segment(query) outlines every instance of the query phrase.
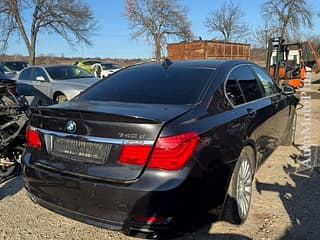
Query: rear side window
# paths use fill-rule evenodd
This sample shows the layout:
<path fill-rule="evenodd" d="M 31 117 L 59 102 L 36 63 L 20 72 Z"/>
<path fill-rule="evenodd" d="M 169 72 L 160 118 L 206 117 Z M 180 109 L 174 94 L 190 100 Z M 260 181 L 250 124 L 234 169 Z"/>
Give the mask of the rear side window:
<path fill-rule="evenodd" d="M 81 94 L 78 98 L 82 100 L 105 101 L 125 102 L 132 103 L 165 104 L 193 104 L 199 99 L 209 83 L 211 76 L 214 71 L 213 69 L 189 68 L 170 67 L 167 69 L 158 64 L 156 65 L 151 65 L 128 68 L 114 74 L 90 88 Z"/>
<path fill-rule="evenodd" d="M 258 82 L 256 78 L 253 73 L 249 67 L 250 66 L 241 66 L 234 69 L 233 73 L 237 80 L 244 95 L 246 102 L 249 102 L 258 99 L 262 97 L 262 93 Z"/>
<path fill-rule="evenodd" d="M 234 106 L 242 104 L 245 102 L 241 91 L 237 81 L 233 74 L 230 74 L 230 75 L 226 83 L 226 94 L 228 98 L 232 103 Z"/>

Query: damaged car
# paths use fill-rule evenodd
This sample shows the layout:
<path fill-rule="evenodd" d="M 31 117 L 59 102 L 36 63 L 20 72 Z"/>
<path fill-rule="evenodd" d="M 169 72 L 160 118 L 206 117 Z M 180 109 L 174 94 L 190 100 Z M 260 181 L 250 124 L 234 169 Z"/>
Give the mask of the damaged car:
<path fill-rule="evenodd" d="M 1 75 L 0 71 L 0 183 L 5 181 L 19 173 L 22 153 L 24 152 L 26 140 L 25 135 L 26 124 L 28 123 L 28 105 L 26 99 L 22 96 L 18 96 L 16 92 L 16 85 L 15 81 L 7 79 L 7 76 Z"/>
<path fill-rule="evenodd" d="M 124 232 L 129 235 L 153 237 L 179 230 L 180 223 L 189 221 L 202 213 L 213 212 L 219 217 L 236 224 L 244 222 L 249 214 L 254 176 L 259 167 L 279 144 L 291 144 L 294 136 L 294 125 L 296 102 L 293 89 L 289 86 L 282 90 L 278 88 L 265 71 L 254 63 L 240 60 L 208 60 L 171 62 L 167 59 L 162 63 L 148 63 L 128 67 L 109 76 L 86 90 L 70 101 L 57 105 L 33 108 L 29 126 L 27 130 L 27 147 L 23 157 L 23 169 L 26 189 L 33 200 L 45 207 L 66 216 L 94 225 Z"/>

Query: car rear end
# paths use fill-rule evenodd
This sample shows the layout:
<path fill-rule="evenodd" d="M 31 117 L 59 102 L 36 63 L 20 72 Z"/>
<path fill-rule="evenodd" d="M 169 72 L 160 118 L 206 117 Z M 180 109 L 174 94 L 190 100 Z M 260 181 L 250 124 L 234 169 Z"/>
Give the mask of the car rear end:
<path fill-rule="evenodd" d="M 194 92 L 180 101 L 172 96 L 164 98 L 153 94 L 148 97 L 148 92 L 143 96 L 131 91 L 138 86 L 133 86 L 127 91 L 123 90 L 127 78 L 139 85 L 143 84 L 152 87 L 144 81 L 140 82 L 140 71 L 143 70 L 147 77 L 152 77 L 153 72 L 159 71 L 154 77 L 162 74 L 173 75 L 178 80 L 180 70 L 169 72 L 161 66 L 147 69 L 139 67 L 131 72 L 122 71 L 100 82 L 70 102 L 53 106 L 33 109 L 29 127 L 27 131 L 27 149 L 23 158 L 23 168 L 26 188 L 33 199 L 48 208 L 73 218 L 92 224 L 116 230 L 122 230 L 129 234 L 143 233 L 147 236 L 153 236 L 174 226 L 177 216 L 183 211 L 187 199 L 186 190 L 192 187 L 188 178 L 193 165 L 200 134 L 187 128 L 168 127 L 172 121 L 192 110 L 195 103 L 199 102 L 210 82 L 213 71 L 208 69 L 198 73 L 204 80 L 198 79 L 197 86 L 185 84 L 184 91 Z"/>

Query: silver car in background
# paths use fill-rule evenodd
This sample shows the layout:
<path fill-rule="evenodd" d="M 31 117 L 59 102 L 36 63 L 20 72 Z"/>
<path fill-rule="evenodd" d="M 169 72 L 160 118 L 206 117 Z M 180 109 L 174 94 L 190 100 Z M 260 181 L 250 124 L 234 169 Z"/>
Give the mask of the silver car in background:
<path fill-rule="evenodd" d="M 60 103 L 71 99 L 90 86 L 100 80 L 91 73 L 75 65 L 43 65 L 28 67 L 22 70 L 15 79 L 17 86 L 17 92 L 25 96 L 29 102 L 30 106 L 45 105 Z"/>

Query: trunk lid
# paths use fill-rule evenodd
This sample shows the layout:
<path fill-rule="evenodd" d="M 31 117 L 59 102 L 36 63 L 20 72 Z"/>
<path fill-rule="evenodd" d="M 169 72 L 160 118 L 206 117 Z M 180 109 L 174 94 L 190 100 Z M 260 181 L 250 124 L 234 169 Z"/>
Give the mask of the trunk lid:
<path fill-rule="evenodd" d="M 36 108 L 32 109 L 32 117 L 29 125 L 38 129 L 42 144 L 41 151 L 35 150 L 31 160 L 34 164 L 57 171 L 79 176 L 114 181 L 131 181 L 137 178 L 142 172 L 145 166 L 143 165 L 122 164 L 118 161 L 123 145 L 140 145 L 153 146 L 159 134 L 165 123 L 180 116 L 190 110 L 192 106 L 180 105 L 131 104 L 123 103 L 107 102 L 90 102 L 71 101 L 63 104 L 40 108 Z M 73 130 L 71 125 L 75 125 Z"/>

